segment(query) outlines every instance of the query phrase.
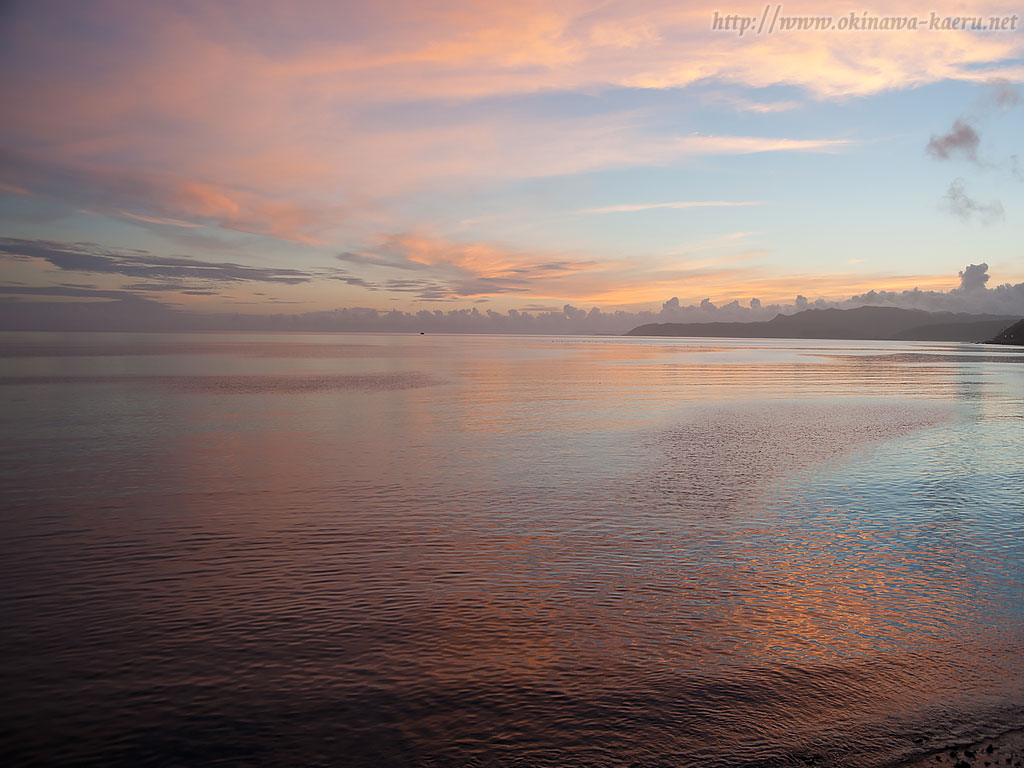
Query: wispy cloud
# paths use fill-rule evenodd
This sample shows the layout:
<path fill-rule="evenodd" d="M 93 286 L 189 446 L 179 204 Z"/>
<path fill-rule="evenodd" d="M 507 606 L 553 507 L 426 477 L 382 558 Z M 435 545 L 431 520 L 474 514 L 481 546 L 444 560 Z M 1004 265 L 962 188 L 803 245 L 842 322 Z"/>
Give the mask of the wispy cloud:
<path fill-rule="evenodd" d="M 708 7 L 651 0 L 484 3 L 473 0 L 354 2 L 246 2 L 246 21 L 217 5 L 103 2 L 62 4 L 58 14 L 44 4 L 18 3 L 5 13 L 0 42 L 0 98 L 8 108 L 0 125 L 0 191 L 60 203 L 48 207 L 120 218 L 181 243 L 244 233 L 295 243 L 330 246 L 332 267 L 305 269 L 246 264 L 246 257 L 190 258 L 68 243 L 5 244 L 8 256 L 31 259 L 40 270 L 97 274 L 165 294 L 209 291 L 213 284 L 315 285 L 325 306 L 338 292 L 434 301 L 523 294 L 543 304 L 558 301 L 651 302 L 687 281 L 694 291 L 726 291 L 757 273 L 735 266 L 764 244 L 725 245 L 711 257 L 697 248 L 638 259 L 573 251 L 570 235 L 551 237 L 553 245 L 522 249 L 467 222 L 488 222 L 502 205 L 469 205 L 452 216 L 451 198 L 508 201 L 535 179 L 550 189 L 580 174 L 699 169 L 711 159 L 773 153 L 823 156 L 856 151 L 866 133 L 823 128 L 820 121 L 763 117 L 818 100 L 840 100 L 952 80 L 993 83 L 992 109 L 1017 106 L 1024 38 L 999 34 L 783 34 L 743 39 L 710 31 Z M 567 205 L 525 204 L 538 219 L 600 199 L 626 202 L 574 212 L 589 215 L 760 205 L 754 200 L 671 200 L 677 197 L 761 197 L 760 186 L 704 186 L 667 186 Z M 737 95 L 730 123 L 704 121 L 648 106 L 694 95 L 704 88 Z M 978 148 L 966 134 L 936 137 L 935 153 L 954 160 Z M 436 220 L 465 218 L 475 241 L 459 242 L 429 220 L 447 205 Z M 964 193 L 949 202 L 979 219 L 987 212 Z M 1012 0 L 993 0 L 985 14 L 1016 13 Z M 844 14 L 848 6 L 828 0 L 812 12 Z M 895 0 L 888 13 L 918 13 L 910 0 Z M 959 11 L 957 0 L 937 0 L 936 13 Z M 292 250 L 303 259 L 317 258 L 310 248 Z M 668 202 L 628 202 L 660 196 Z"/>
<path fill-rule="evenodd" d="M 1024 96 L 1020 85 L 1011 82 L 1005 78 L 994 78 L 988 82 L 990 89 L 987 100 L 987 105 L 993 106 L 998 109 L 1009 109 L 1021 105 L 1024 101 Z"/>
<path fill-rule="evenodd" d="M 625 212 L 633 212 L 660 209 L 683 209 L 717 207 L 739 207 L 763 205 L 761 201 L 674 201 L 669 202 L 638 204 L 624 204 L 579 210 L 575 213 L 584 214 L 601 214 Z"/>
<path fill-rule="evenodd" d="M 0 177 L 21 194 L 58 200 L 73 205 L 84 212 L 126 218 L 146 224 L 190 228 L 212 224 L 229 229 L 311 244 L 318 242 L 318 233 L 348 218 L 346 208 L 338 204 L 304 201 L 272 192 L 259 192 L 238 183 L 228 184 L 204 181 L 187 174 L 188 169 L 152 170 L 93 162 L 85 163 L 61 157 L 61 153 L 15 152 L 0 150 Z"/>
<path fill-rule="evenodd" d="M 800 102 L 792 100 L 771 102 L 756 102 L 747 100 L 743 100 L 737 105 L 741 110 L 763 114 L 771 114 L 789 111 L 800 107 Z"/>
<path fill-rule="evenodd" d="M 771 138 L 748 136 L 692 135 L 675 139 L 673 143 L 684 154 L 702 155 L 725 154 L 750 154 L 766 152 L 815 152 L 830 153 L 841 152 L 849 149 L 857 143 L 849 139 L 811 139 Z"/>
<path fill-rule="evenodd" d="M 260 268 L 231 263 L 217 263 L 181 257 L 163 257 L 143 252 L 116 252 L 90 244 L 80 243 L 71 244 L 51 241 L 0 238 L 0 254 L 16 258 L 40 259 L 61 270 L 84 273 L 120 275 L 126 277 L 150 279 L 179 279 L 184 278 L 225 283 L 251 281 L 290 284 L 309 282 L 314 277 L 311 273 L 295 269 L 271 267 Z"/>
<path fill-rule="evenodd" d="M 1004 206 L 997 200 L 987 203 L 981 202 L 969 196 L 963 179 L 959 178 L 951 183 L 942 202 L 943 207 L 950 213 L 964 220 L 971 220 L 976 218 L 984 224 L 991 224 L 1004 219 Z"/>
<path fill-rule="evenodd" d="M 707 81 L 744 86 L 792 85 L 815 98 L 841 98 L 953 79 L 983 80 L 1020 78 L 1020 35 L 922 34 L 782 34 L 743 40 L 709 31 L 710 11 L 705 7 L 658 2 L 526 2 L 490 5 L 466 0 L 448 0 L 439 6 L 402 0 L 354 13 L 350 3 L 299 2 L 285 13 L 268 0 L 247 3 L 248 25 L 214 6 L 76 4 L 70 22 L 29 3 L 10 12 L 0 60 L 20 74 L 0 79 L 0 98 L 9 106 L 0 133 L 4 146 L 19 148 L 17 163 L 3 162 L 2 188 L 67 202 L 79 208 L 155 226 L 211 225 L 306 243 L 326 242 L 341 227 L 362 227 L 368 217 L 386 218 L 390 200 L 411 190 L 461 179 L 501 180 L 669 164 L 697 156 L 773 152 L 842 152 L 854 146 L 850 140 L 816 136 L 669 135 L 632 114 L 574 119 L 540 115 L 452 117 L 451 122 L 391 121 L 385 131 L 365 117 L 381 105 L 463 104 L 524 94 L 589 93 L 615 88 L 676 89 Z M 755 113 L 786 111 L 795 99 L 738 104 Z M 1017 10 L 1008 0 L 996 0 L 986 14 Z M 848 8 L 828 1 L 814 12 L 840 14 Z M 889 13 L 918 12 L 911 2 L 898 0 Z M 950 0 L 941 0 L 934 10 L 959 8 Z M 131 46 L 111 47 L 110 39 L 133 40 Z M 104 35 L 83 34 L 84 29 L 107 29 Z"/>
<path fill-rule="evenodd" d="M 675 248 L 670 252 L 645 255 L 644 259 L 596 258 L 573 252 L 543 252 L 515 249 L 488 242 L 462 242 L 415 233 L 398 233 L 381 238 L 361 251 L 338 254 L 338 260 L 372 268 L 382 291 L 392 291 L 431 301 L 491 297 L 519 294 L 542 299 L 593 301 L 618 304 L 655 300 L 681 281 L 714 283 L 719 291 L 720 286 L 738 282 L 750 273 L 750 260 L 766 253 L 745 243 L 750 234 L 738 232 Z"/>

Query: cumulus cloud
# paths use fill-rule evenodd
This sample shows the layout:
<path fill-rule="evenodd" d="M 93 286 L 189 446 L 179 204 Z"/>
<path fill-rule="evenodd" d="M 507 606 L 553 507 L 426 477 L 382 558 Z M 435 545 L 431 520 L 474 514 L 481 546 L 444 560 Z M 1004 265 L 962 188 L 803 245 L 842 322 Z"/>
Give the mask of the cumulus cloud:
<path fill-rule="evenodd" d="M 861 306 L 889 306 L 930 311 L 1024 317 L 1024 283 L 999 285 L 989 289 L 988 264 L 970 264 L 959 273 L 959 285 L 947 291 L 913 289 L 900 291 L 872 290 L 840 301 L 810 300 L 800 293 L 792 303 L 765 304 L 753 297 L 746 306 L 735 300 L 718 307 L 707 298 L 696 304 L 682 304 L 677 296 L 663 302 L 660 311 L 607 311 L 595 306 L 587 308 L 568 303 L 559 308 L 527 304 L 522 308 L 501 312 L 477 307 L 411 312 L 356 307 L 292 314 L 223 315 L 175 310 L 155 300 L 124 291 L 107 291 L 65 287 L 37 288 L 22 286 L 0 286 L 0 295 L 44 299 L 48 296 L 62 298 L 59 302 L 41 300 L 0 302 L 0 329 L 157 330 L 344 331 L 581 334 L 621 334 L 641 324 L 672 322 L 744 322 L 769 320 L 778 314 L 789 314 L 806 309 L 849 309 Z M 407 289 L 429 294 L 432 287 L 414 281 Z M 70 298 L 113 299 L 109 301 L 72 302 Z M 450 298 L 445 288 L 435 289 L 440 298 Z"/>
<path fill-rule="evenodd" d="M 939 291 L 914 289 L 895 292 L 873 290 L 836 304 L 840 309 L 866 305 L 891 306 L 937 312 L 960 312 L 1014 316 L 1024 316 L 1024 283 L 1011 284 L 1007 283 L 991 288 L 986 287 L 990 278 L 987 263 L 969 265 L 959 273 L 960 284 L 948 291 Z"/>
<path fill-rule="evenodd" d="M 959 288 L 953 290 L 954 292 L 967 293 L 971 293 L 985 290 L 985 286 L 991 277 L 987 274 L 988 267 L 987 263 L 969 265 L 958 274 L 961 280 Z"/>
<path fill-rule="evenodd" d="M 758 278 L 749 270 L 715 272 L 704 269 L 666 271 L 659 267 L 629 274 L 629 291 L 647 283 L 647 291 L 666 285 L 716 296 L 714 286 L 742 280 L 777 297 L 780 286 L 804 286 L 791 302 L 767 303 L 755 298 L 716 303 L 709 298 L 687 305 L 676 296 L 662 302 L 659 311 L 606 311 L 589 299 L 584 307 L 577 300 L 552 307 L 543 288 L 575 289 L 580 278 L 597 294 L 625 278 L 620 264 L 609 270 L 601 263 L 516 252 L 479 244 L 461 245 L 410 236 L 393 236 L 380 244 L 389 266 L 369 257 L 381 271 L 379 278 L 356 277 L 334 267 L 305 269 L 261 267 L 154 254 L 140 250 L 111 250 L 87 243 L 0 238 L 0 257 L 47 267 L 37 279 L 42 284 L 63 273 L 81 273 L 104 278 L 102 288 L 82 282 L 47 285 L 20 283 L 0 286 L 0 295 L 23 308 L 4 311 L 0 324 L 6 328 L 197 329 L 352 331 L 366 330 L 555 333 L 621 333 L 639 324 L 657 322 L 757 321 L 810 308 L 850 308 L 867 304 L 941 311 L 1024 315 L 1024 284 L 989 287 L 988 263 L 970 264 L 960 271 L 958 284 L 948 290 L 870 290 L 843 300 L 808 299 L 825 291 L 835 297 L 837 285 L 850 286 L 852 277 Z M 185 295 L 229 297 L 223 291 L 233 286 L 328 284 L 333 281 L 381 293 L 410 294 L 422 302 L 444 302 L 455 309 L 384 313 L 360 308 L 283 315 L 253 314 L 238 317 L 172 309 Z M 506 304 L 517 295 L 523 295 L 521 307 L 503 313 L 478 306 L 500 294 Z M 943 285 L 941 279 L 925 276 L 925 286 Z M 260 304 L 283 303 L 258 293 Z M 420 264 L 424 271 L 406 270 L 407 264 Z M 460 308 L 469 302 L 479 305 L 471 310 Z M 120 279 L 120 287 L 111 284 L 111 278 Z"/>

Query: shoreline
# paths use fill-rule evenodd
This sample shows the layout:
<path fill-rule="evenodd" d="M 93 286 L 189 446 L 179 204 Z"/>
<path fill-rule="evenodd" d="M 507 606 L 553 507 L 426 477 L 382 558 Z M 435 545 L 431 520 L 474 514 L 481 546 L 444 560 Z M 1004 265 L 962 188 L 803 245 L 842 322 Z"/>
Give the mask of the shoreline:
<path fill-rule="evenodd" d="M 957 768 L 994 768 L 998 767 L 1024 768 L 1024 729 L 1015 729 L 993 738 L 985 739 L 969 744 L 929 752 L 924 755 L 895 764 L 892 768 L 920 768 L 942 766 Z"/>

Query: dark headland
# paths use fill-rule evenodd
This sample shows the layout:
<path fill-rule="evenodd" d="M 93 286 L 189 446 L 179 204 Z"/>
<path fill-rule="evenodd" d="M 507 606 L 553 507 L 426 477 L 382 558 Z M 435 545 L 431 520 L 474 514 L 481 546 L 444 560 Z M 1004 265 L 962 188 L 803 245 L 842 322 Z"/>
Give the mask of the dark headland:
<path fill-rule="evenodd" d="M 996 344 L 1015 345 L 1024 346 L 1024 318 L 1013 325 L 1007 328 L 988 341 L 989 343 Z"/>
<path fill-rule="evenodd" d="M 1021 333 L 1021 322 L 1009 328 L 1019 317 L 1011 316 L 940 312 L 873 306 L 865 306 L 849 310 L 831 309 L 809 309 L 790 315 L 780 314 L 768 321 L 752 322 L 666 323 L 642 325 L 627 332 L 628 336 L 671 336 L 743 338 L 776 338 L 982 342 L 1002 337 L 1016 328 L 1018 340 Z M 1001 341 L 997 343 L 1022 343 L 1010 341 Z"/>

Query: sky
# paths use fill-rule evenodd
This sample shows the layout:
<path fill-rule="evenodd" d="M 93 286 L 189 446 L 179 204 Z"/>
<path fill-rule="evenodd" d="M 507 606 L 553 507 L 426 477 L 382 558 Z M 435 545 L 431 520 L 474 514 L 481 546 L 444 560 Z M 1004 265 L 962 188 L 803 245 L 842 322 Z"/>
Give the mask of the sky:
<path fill-rule="evenodd" d="M 855 4 L 828 1 L 774 4 L 591 0 L 501 3 L 479 0 L 243 2 L 36 2 L 0 4 L 0 270 L 0 327 L 221 327 L 228 316 L 313 329 L 385 329 L 432 318 L 437 327 L 486 329 L 573 328 L 619 332 L 634 321 L 764 319 L 779 311 L 870 302 L 929 309 L 1024 314 L 1024 18 L 1012 1 Z M 998 30 L 941 28 L 962 15 L 1000 21 Z M 750 30 L 714 28 L 715 14 L 752 17 Z M 794 29 L 796 17 L 831 17 L 832 29 Z M 894 27 L 896 17 L 917 19 L 917 28 L 864 29 L 868 19 Z"/>

